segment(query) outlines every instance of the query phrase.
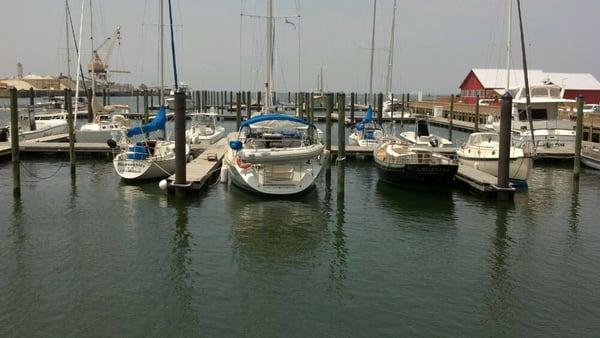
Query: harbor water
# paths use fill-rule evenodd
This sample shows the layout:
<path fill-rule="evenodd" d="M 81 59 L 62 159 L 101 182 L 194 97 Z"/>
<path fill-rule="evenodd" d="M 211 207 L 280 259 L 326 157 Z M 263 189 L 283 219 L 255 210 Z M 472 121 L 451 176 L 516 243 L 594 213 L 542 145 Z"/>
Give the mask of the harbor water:
<path fill-rule="evenodd" d="M 528 188 L 517 191 L 514 202 L 505 203 L 487 199 L 468 191 L 455 189 L 436 190 L 395 187 L 379 181 L 372 161 L 349 160 L 324 170 L 309 193 L 283 199 L 258 196 L 215 181 L 197 196 L 179 200 L 160 190 L 156 181 L 125 185 L 114 172 L 110 158 L 79 157 L 75 175 L 70 174 L 66 157 L 24 155 L 21 168 L 22 191 L 20 197 L 12 194 L 12 167 L 9 159 L 0 162 L 0 337 L 58 336 L 63 337 L 100 336 L 490 336 L 597 336 L 600 331 L 600 235 L 598 199 L 600 195 L 600 173 L 584 169 L 578 183 L 572 179 L 572 164 L 535 164 Z M 468 135 L 454 130 L 455 142 L 460 144 Z M 431 128 L 441 136 L 447 136 L 447 129 Z M 226 128 L 233 131 L 234 122 L 226 121 Z M 332 140 L 335 144 L 337 128 L 334 124 Z"/>

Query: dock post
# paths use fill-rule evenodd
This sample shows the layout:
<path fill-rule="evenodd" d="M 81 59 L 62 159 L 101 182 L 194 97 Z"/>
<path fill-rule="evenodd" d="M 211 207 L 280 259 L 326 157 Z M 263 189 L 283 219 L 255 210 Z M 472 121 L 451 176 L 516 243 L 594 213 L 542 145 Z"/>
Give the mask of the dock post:
<path fill-rule="evenodd" d="M 381 93 L 380 92 L 377 96 L 377 118 L 379 125 L 383 125 L 383 94 Z"/>
<path fill-rule="evenodd" d="M 186 148 L 185 131 L 186 118 L 185 114 L 186 108 L 186 97 L 185 93 L 181 91 L 177 91 L 174 98 L 175 108 L 175 160 L 176 165 L 175 168 L 175 183 L 176 185 L 175 190 L 177 198 L 185 195 L 184 187 L 187 183 L 186 170 L 186 166 L 187 160 L 185 152 Z"/>
<path fill-rule="evenodd" d="M 143 95 L 143 102 L 144 106 L 143 117 L 143 124 L 148 123 L 149 117 L 148 95 L 148 90 L 144 90 Z"/>
<path fill-rule="evenodd" d="M 149 90 L 150 102 L 150 107 L 153 108 L 154 106 L 154 97 L 153 90 L 151 89 Z"/>
<path fill-rule="evenodd" d="M 499 140 L 498 176 L 498 188 L 509 188 L 509 173 L 510 157 L 511 135 L 511 121 L 512 101 L 512 97 L 510 93 L 506 92 L 501 99 L 500 127 Z M 505 190 L 499 190 L 497 197 L 500 200 L 508 200 L 511 194 Z"/>
<path fill-rule="evenodd" d="M 351 123 L 354 123 L 355 121 L 355 103 L 356 95 L 353 91 L 351 94 L 350 103 L 350 117 Z"/>
<path fill-rule="evenodd" d="M 233 91 L 230 91 L 229 94 L 229 110 L 232 111 L 233 111 L 233 106 L 234 102 L 233 95 Z"/>
<path fill-rule="evenodd" d="M 368 95 L 366 92 L 364 95 L 364 100 L 365 106 L 368 106 Z"/>
<path fill-rule="evenodd" d="M 291 102 L 291 92 L 288 91 L 288 101 L 287 99 L 288 106 Z"/>
<path fill-rule="evenodd" d="M 75 173 L 75 152 L 74 145 L 75 141 L 74 132 L 74 123 L 72 103 L 71 94 L 71 89 L 66 88 L 64 91 L 65 102 L 67 113 L 68 128 L 69 142 L 69 154 L 71 173 Z"/>
<path fill-rule="evenodd" d="M 259 111 L 263 109 L 261 109 L 262 98 L 262 94 L 259 90 L 257 93 L 257 106 Z"/>
<path fill-rule="evenodd" d="M 327 96 L 327 100 L 326 121 L 326 140 L 325 144 L 326 150 L 331 151 L 331 136 L 332 122 L 331 117 L 333 110 L 333 94 L 328 92 Z"/>
<path fill-rule="evenodd" d="M 300 92 L 296 94 L 296 111 L 297 115 L 301 120 L 303 117 L 303 104 L 304 94 L 301 92 Z"/>
<path fill-rule="evenodd" d="M 475 116 L 474 131 L 477 132 L 479 131 L 479 121 L 480 117 L 479 106 L 479 94 L 476 95 L 475 112 Z"/>
<path fill-rule="evenodd" d="M 454 108 L 454 104 L 455 96 L 453 93 L 451 96 L 450 106 L 450 110 L 448 120 L 449 118 L 449 125 L 448 138 L 451 142 L 452 140 L 452 136 L 453 122 Z"/>
<path fill-rule="evenodd" d="M 337 161 L 343 161 L 345 158 L 345 110 L 345 93 L 338 93 L 337 97 L 338 99 L 338 150 Z"/>
<path fill-rule="evenodd" d="M 575 155 L 574 164 L 573 175 L 575 179 L 579 179 L 581 167 L 581 154 L 583 131 L 583 96 L 579 95 L 577 98 L 577 117 L 576 132 Z"/>
<path fill-rule="evenodd" d="M 103 88 L 102 90 L 103 106 L 106 106 L 107 103 L 106 98 L 106 88 Z"/>
<path fill-rule="evenodd" d="M 88 88 L 87 92 L 88 106 L 88 123 L 92 123 L 94 118 L 93 105 L 92 89 Z"/>
<path fill-rule="evenodd" d="M 308 118 L 311 123 L 314 123 L 315 119 L 314 108 L 314 93 L 310 92 L 312 93 L 306 94 L 308 95 L 307 106 L 307 114 Z"/>
<path fill-rule="evenodd" d="M 10 131 L 11 141 L 13 180 L 13 195 L 20 196 L 21 187 L 20 186 L 20 165 L 19 142 L 18 117 L 18 112 L 17 89 L 13 86 L 10 90 L 11 123 L 11 127 Z"/>
<path fill-rule="evenodd" d="M 247 109 L 247 115 L 249 119 L 251 116 L 251 92 L 249 91 L 247 91 L 246 101 Z"/>
<path fill-rule="evenodd" d="M 236 96 L 236 131 L 240 129 L 241 123 L 241 93 L 237 91 Z"/>
<path fill-rule="evenodd" d="M 29 102 L 31 108 L 35 107 L 34 106 L 34 91 L 33 87 L 30 87 L 29 92 L 29 100 L 30 104 Z"/>

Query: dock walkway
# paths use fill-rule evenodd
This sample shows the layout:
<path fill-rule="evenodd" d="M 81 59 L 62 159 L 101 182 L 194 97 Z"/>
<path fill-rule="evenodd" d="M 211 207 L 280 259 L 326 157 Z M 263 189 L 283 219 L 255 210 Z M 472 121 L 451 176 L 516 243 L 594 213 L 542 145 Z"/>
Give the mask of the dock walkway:
<path fill-rule="evenodd" d="M 510 194 L 514 194 L 516 190 L 514 187 L 502 188 L 497 186 L 497 177 L 465 165 L 459 164 L 458 172 L 455 177 L 457 180 L 468 185 L 472 188 L 484 194 L 496 194 L 502 191 L 506 191 Z"/>
<path fill-rule="evenodd" d="M 229 134 L 203 151 L 197 158 L 187 163 L 186 168 L 186 179 L 189 185 L 189 189 L 194 190 L 200 190 L 205 185 L 207 180 L 211 177 L 213 173 L 220 168 L 224 156 L 228 147 L 228 142 L 230 138 L 234 137 L 237 133 L 234 132 Z M 169 189 L 174 188 L 175 175 L 171 175 L 168 179 L 168 183 Z"/>

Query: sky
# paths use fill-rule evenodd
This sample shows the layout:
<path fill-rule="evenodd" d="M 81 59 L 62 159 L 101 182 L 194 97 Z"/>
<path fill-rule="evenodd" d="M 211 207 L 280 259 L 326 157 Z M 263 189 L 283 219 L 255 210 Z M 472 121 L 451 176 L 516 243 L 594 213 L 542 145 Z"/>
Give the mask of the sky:
<path fill-rule="evenodd" d="M 506 53 L 508 0 L 397 0 L 393 78 L 393 91 L 397 93 L 422 91 L 433 94 L 458 93 L 458 87 L 471 68 L 506 68 Z M 280 92 L 318 89 L 318 73 L 323 67 L 325 91 L 368 91 L 373 0 L 275 0 L 275 89 Z M 266 0 L 173 0 L 174 33 L 179 81 L 187 83 L 194 89 L 231 90 L 260 90 L 264 86 L 266 20 L 260 17 L 266 14 Z M 528 68 L 554 72 L 586 72 L 600 79 L 600 40 L 597 35 L 600 0 L 522 0 Z M 25 73 L 56 75 L 66 71 L 65 5 L 63 0 L 0 0 L 0 78 L 16 75 L 16 62 L 22 62 Z M 96 47 L 120 25 L 122 39 L 120 45 L 114 47 L 109 64 L 112 69 L 129 70 L 131 74 L 115 74 L 113 80 L 124 83 L 155 85 L 159 83 L 158 53 L 159 49 L 159 0 L 102 0 L 93 2 L 94 39 Z M 393 0 L 377 0 L 373 91 L 383 92 L 389 52 Z M 82 46 L 82 63 L 88 63 L 91 50 L 89 4 L 86 0 Z M 512 64 L 514 68 L 521 68 L 521 55 L 516 4 L 514 0 Z M 173 83 L 169 30 L 168 25 L 165 29 L 165 83 L 170 87 Z M 69 0 L 74 28 L 78 36 L 81 0 Z M 77 61 L 75 50 L 71 50 L 72 63 Z M 165 24 L 169 21 L 165 8 Z"/>

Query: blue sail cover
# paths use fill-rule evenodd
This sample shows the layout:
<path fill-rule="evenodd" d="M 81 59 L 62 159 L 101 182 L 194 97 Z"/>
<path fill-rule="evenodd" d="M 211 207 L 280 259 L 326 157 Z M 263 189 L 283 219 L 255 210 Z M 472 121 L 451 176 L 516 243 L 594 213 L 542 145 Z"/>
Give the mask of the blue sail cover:
<path fill-rule="evenodd" d="M 372 123 L 373 112 L 371 104 L 370 106 L 369 104 L 368 108 L 366 116 L 365 116 L 361 122 L 357 124 L 355 128 L 360 131 L 364 130 L 365 124 Z"/>
<path fill-rule="evenodd" d="M 160 110 L 153 120 L 149 123 L 141 126 L 130 128 L 127 131 L 127 137 L 131 137 L 137 135 L 158 130 L 164 130 L 167 120 L 165 108 L 161 106 Z"/>
<path fill-rule="evenodd" d="M 243 122 L 240 127 L 241 128 L 247 127 L 255 123 L 266 121 L 279 120 L 286 121 L 290 121 L 306 125 L 316 129 L 315 125 L 304 120 L 293 116 L 282 114 L 267 114 L 263 115 L 259 115 L 249 119 Z"/>

